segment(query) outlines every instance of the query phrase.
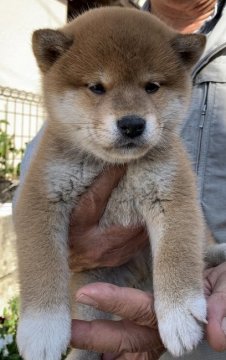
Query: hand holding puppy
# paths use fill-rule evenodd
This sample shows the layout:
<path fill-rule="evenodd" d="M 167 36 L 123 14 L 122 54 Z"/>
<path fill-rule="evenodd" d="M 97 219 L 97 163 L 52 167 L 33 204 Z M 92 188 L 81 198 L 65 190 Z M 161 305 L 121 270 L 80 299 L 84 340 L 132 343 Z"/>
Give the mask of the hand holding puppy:
<path fill-rule="evenodd" d="M 105 353 L 103 357 L 104 360 L 118 359 L 141 360 L 157 360 L 165 350 L 158 333 L 156 319 L 154 311 L 154 300 L 151 294 L 136 289 L 126 288 L 122 288 L 105 283 L 96 283 L 84 287 L 79 290 L 76 295 L 77 302 L 81 303 L 90 304 L 104 311 L 110 312 L 123 318 L 123 320 L 117 322 L 113 321 L 99 320 L 90 322 L 84 322 L 73 319 L 72 332 L 72 346 L 93 350 Z"/>
<path fill-rule="evenodd" d="M 120 226 L 113 226 L 103 231 L 99 226 L 99 222 L 104 211 L 111 193 L 118 183 L 126 171 L 126 167 L 111 166 L 100 176 L 96 180 L 90 188 L 81 196 L 78 207 L 72 212 L 69 232 L 70 252 L 70 256 L 69 260 L 71 270 L 76 272 L 99 267 L 113 267 L 122 265 L 129 261 L 138 251 L 143 249 L 148 243 L 148 237 L 147 233 L 143 227 L 127 228 Z"/>
<path fill-rule="evenodd" d="M 158 333 L 154 308 L 154 300 L 152 295 L 136 289 L 122 288 L 107 284 L 99 283 L 83 287 L 77 292 L 76 297 L 77 301 L 83 303 L 92 305 L 101 309 L 121 316 L 123 320 L 119 322 L 107 321 L 93 321 L 90 323 L 73 320 L 71 345 L 73 346 L 105 352 L 103 356 L 103 360 L 157 360 L 165 351 Z M 226 351 L 226 262 L 218 266 L 207 270 L 204 272 L 205 282 L 205 291 L 208 303 L 208 323 L 206 327 L 206 335 L 209 345 L 216 351 Z"/>

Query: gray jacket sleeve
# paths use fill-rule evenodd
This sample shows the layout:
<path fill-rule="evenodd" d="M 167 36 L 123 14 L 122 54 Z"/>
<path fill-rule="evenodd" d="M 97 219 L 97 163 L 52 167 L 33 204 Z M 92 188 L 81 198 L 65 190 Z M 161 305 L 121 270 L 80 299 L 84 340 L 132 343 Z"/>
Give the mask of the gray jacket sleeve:
<path fill-rule="evenodd" d="M 44 132 L 45 125 L 44 124 L 37 134 L 27 146 L 24 156 L 22 160 L 20 171 L 20 183 L 22 183 L 23 182 L 28 171 L 31 163 L 32 159 L 36 153 L 41 140 L 42 136 Z"/>

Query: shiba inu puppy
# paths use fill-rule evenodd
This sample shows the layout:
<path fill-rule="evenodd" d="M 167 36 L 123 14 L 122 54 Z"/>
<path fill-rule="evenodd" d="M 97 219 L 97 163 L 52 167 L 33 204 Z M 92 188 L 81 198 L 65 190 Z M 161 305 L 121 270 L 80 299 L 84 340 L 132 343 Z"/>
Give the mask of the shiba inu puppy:
<path fill-rule="evenodd" d="M 69 217 L 72 209 L 77 205 L 79 196 L 109 164 L 127 164 L 127 172 L 112 193 L 100 224 L 103 228 L 115 224 L 126 226 L 144 224 L 150 235 L 150 248 L 120 268 L 92 270 L 73 275 L 73 287 L 77 288 L 89 282 L 100 281 L 140 288 L 144 288 L 153 276 L 155 306 L 161 338 L 167 348 L 175 357 L 193 349 L 202 338 L 202 323 L 206 322 L 206 304 L 203 292 L 202 272 L 203 268 L 204 222 L 197 198 L 194 175 L 178 134 L 178 128 L 188 106 L 191 87 L 190 71 L 201 55 L 205 44 L 205 37 L 201 35 L 180 35 L 149 14 L 133 9 L 113 8 L 92 9 L 59 30 L 44 29 L 36 31 L 33 36 L 33 50 L 42 73 L 44 96 L 48 117 L 43 138 L 24 183 L 20 189 L 14 215 L 18 252 L 21 293 L 21 311 L 17 339 L 21 355 L 26 360 L 59 360 L 70 342 L 71 312 L 69 289 L 69 271 L 67 258 Z M 75 310 L 76 318 L 89 319 L 109 316 L 89 307 L 78 305 Z M 100 354 L 73 349 L 68 359 L 101 359 Z"/>

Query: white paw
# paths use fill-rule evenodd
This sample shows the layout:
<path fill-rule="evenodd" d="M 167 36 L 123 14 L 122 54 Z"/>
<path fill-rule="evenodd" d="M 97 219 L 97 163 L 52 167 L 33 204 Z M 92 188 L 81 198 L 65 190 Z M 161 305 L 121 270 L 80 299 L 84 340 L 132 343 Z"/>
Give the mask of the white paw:
<path fill-rule="evenodd" d="M 182 356 L 185 352 L 192 351 L 196 347 L 203 337 L 202 324 L 207 322 L 206 320 L 207 312 L 206 301 L 203 295 L 187 298 L 183 303 L 179 302 L 172 307 L 168 308 L 164 305 L 164 312 L 162 304 L 157 305 L 156 307 L 160 336 L 165 346 L 173 356 Z"/>
<path fill-rule="evenodd" d="M 39 312 L 31 311 L 23 313 L 20 319 L 17 331 L 17 343 L 20 353 L 24 360 L 61 360 L 61 354 L 65 352 L 70 341 L 71 327 L 71 320 L 69 312 L 65 310 L 58 311 L 54 312 Z"/>

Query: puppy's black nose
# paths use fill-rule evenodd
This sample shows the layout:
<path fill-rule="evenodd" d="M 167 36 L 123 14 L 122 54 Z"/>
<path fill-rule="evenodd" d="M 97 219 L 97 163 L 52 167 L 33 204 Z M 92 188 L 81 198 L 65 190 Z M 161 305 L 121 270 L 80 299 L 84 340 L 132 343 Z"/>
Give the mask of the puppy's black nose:
<path fill-rule="evenodd" d="M 117 126 L 123 136 L 130 138 L 134 138 L 140 136 L 144 131 L 146 123 L 144 119 L 140 117 L 132 115 L 130 116 L 125 116 L 118 120 L 117 122 Z"/>

